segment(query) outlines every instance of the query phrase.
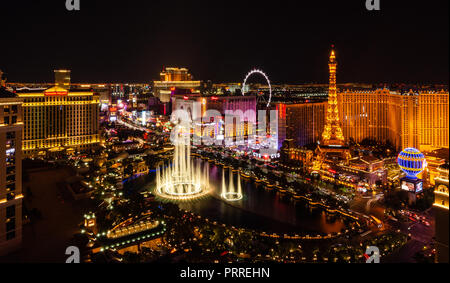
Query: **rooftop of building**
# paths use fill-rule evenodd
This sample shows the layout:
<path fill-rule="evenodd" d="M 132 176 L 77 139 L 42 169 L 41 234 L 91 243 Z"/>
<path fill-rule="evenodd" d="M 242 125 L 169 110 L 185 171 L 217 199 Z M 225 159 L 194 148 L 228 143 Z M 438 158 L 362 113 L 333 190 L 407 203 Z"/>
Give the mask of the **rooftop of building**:
<path fill-rule="evenodd" d="M 360 165 L 365 166 L 368 164 L 364 162 L 361 159 L 357 158 L 355 159 L 353 159 L 349 161 L 351 165 Z"/>
<path fill-rule="evenodd" d="M 287 106 L 288 107 L 296 107 L 296 106 L 300 107 L 305 105 L 314 104 L 327 103 L 328 100 L 326 99 L 322 99 L 316 98 L 318 99 L 300 99 L 288 101 L 287 100 L 281 101 L 273 101 L 272 99 L 272 103 L 279 104 L 283 104 Z"/>
<path fill-rule="evenodd" d="M 71 88 L 67 89 L 59 87 L 53 86 L 54 87 L 46 88 L 27 88 L 29 87 L 17 88 L 16 91 L 18 93 L 42 93 L 46 91 L 54 90 L 63 91 L 67 91 L 72 93 L 81 92 L 91 92 L 94 90 L 87 88 Z"/>
<path fill-rule="evenodd" d="M 365 155 L 360 158 L 361 161 L 367 163 L 367 164 L 376 163 L 381 161 L 383 161 L 378 158 L 370 155 Z"/>
<path fill-rule="evenodd" d="M 370 88 L 366 89 L 352 88 L 341 88 L 337 93 L 351 93 L 374 94 L 376 95 L 381 94 L 392 94 L 410 96 L 418 95 L 435 94 L 449 94 L 448 88 L 431 88 L 425 89 L 419 88 L 411 89 L 413 88 L 408 89 L 396 88 Z"/>
<path fill-rule="evenodd" d="M 449 159 L 449 148 L 439 148 L 441 149 L 436 149 L 432 151 L 428 152 L 424 152 L 426 157 L 428 158 L 429 157 L 441 158 L 447 161 L 448 163 Z"/>

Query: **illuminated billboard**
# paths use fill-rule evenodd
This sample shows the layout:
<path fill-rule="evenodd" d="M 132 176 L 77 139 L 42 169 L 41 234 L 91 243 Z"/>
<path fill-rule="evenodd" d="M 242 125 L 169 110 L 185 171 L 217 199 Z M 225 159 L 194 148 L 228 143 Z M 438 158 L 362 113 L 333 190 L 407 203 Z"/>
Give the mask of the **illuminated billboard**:
<path fill-rule="evenodd" d="M 422 183 L 423 182 L 420 182 L 416 184 L 416 193 L 418 193 L 422 191 L 423 190 Z"/>
<path fill-rule="evenodd" d="M 421 179 L 415 179 L 411 180 L 410 178 L 402 178 L 401 181 L 401 189 L 412 193 L 417 193 L 415 194 L 422 192 L 423 188 L 422 181 Z"/>
<path fill-rule="evenodd" d="M 401 189 L 406 191 L 415 192 L 415 188 L 413 187 L 415 187 L 413 183 L 406 181 L 402 181 L 401 188 Z"/>

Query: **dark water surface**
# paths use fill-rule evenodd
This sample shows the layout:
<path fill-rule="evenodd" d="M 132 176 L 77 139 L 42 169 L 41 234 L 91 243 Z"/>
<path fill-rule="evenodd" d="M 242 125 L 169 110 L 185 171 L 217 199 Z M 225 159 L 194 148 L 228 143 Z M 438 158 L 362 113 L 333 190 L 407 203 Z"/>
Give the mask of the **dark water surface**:
<path fill-rule="evenodd" d="M 210 184 L 212 191 L 212 195 L 206 198 L 194 201 L 178 203 L 181 209 L 188 210 L 213 220 L 233 226 L 280 233 L 322 232 L 325 233 L 338 232 L 345 228 L 345 224 L 342 218 L 338 216 L 328 214 L 320 208 L 309 207 L 306 202 L 300 201 L 295 202 L 286 196 L 282 196 L 274 190 L 270 191 L 266 190 L 263 185 L 253 182 L 255 181 L 241 178 L 241 184 L 243 196 L 242 200 L 230 202 L 223 200 L 220 196 L 222 185 L 222 175 L 225 171 L 225 183 L 229 185 L 229 169 L 223 170 L 221 166 L 217 166 L 209 163 Z M 237 187 L 238 176 L 235 172 L 233 179 L 234 186 Z M 200 161 L 204 167 L 208 161 Z"/>

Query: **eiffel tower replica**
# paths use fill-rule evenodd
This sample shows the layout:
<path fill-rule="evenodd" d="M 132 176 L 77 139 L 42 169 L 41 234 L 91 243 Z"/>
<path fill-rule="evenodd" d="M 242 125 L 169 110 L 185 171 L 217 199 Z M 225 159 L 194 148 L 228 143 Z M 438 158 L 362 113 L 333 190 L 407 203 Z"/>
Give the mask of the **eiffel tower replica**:
<path fill-rule="evenodd" d="M 335 164 L 339 162 L 343 162 L 347 164 L 350 158 L 350 152 L 348 146 L 346 145 L 342 130 L 340 125 L 337 95 L 336 80 L 337 63 L 333 44 L 328 64 L 329 68 L 329 90 L 327 110 L 325 114 L 326 116 L 324 130 L 320 141 L 317 150 L 319 160 L 322 162 Z"/>

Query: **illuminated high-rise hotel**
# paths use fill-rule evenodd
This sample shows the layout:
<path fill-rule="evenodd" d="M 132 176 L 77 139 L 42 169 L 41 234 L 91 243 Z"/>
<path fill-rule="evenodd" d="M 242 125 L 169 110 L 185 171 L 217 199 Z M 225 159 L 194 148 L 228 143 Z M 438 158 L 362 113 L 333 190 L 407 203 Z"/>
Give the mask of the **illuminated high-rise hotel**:
<path fill-rule="evenodd" d="M 155 97 L 157 97 L 163 102 L 170 102 L 172 96 L 176 90 L 185 90 L 189 93 L 199 93 L 199 89 L 201 85 L 201 81 L 196 81 L 192 80 L 192 76 L 189 72 L 187 68 L 166 67 L 160 74 L 160 81 L 153 81 L 154 93 Z"/>
<path fill-rule="evenodd" d="M 24 122 L 23 139 L 23 153 L 27 156 L 34 155 L 39 153 L 44 154 L 48 152 L 56 152 L 64 150 L 85 150 L 98 146 L 100 141 L 99 132 L 99 98 L 97 94 L 90 90 L 78 90 L 63 88 L 56 86 L 49 89 L 43 90 L 35 90 L 25 89 L 17 91 L 17 95 L 23 99 L 23 118 Z"/>
<path fill-rule="evenodd" d="M 4 87 L 0 86 L 0 255 L 4 255 L 15 250 L 20 246 L 22 239 L 22 154 L 21 148 L 23 124 L 22 117 L 22 99 L 17 97 L 14 93 L 7 91 Z"/>
<path fill-rule="evenodd" d="M 358 143 L 367 138 L 382 142 L 390 141 L 398 150 L 409 147 L 418 148 L 422 151 L 430 151 L 436 149 L 449 147 L 449 93 L 444 91 L 435 92 L 431 91 L 403 94 L 385 89 L 378 89 L 373 91 L 358 91 L 346 90 L 338 93 L 338 103 L 340 118 L 342 122 L 344 135 L 347 139 L 352 138 Z"/>
<path fill-rule="evenodd" d="M 371 138 L 382 142 L 391 141 L 396 147 L 401 148 L 402 133 L 401 128 L 404 127 L 406 132 L 410 132 L 406 124 L 402 125 L 402 109 L 407 111 L 403 116 L 410 116 L 408 112 L 408 102 L 403 109 L 402 104 L 402 97 L 393 93 L 386 89 L 379 89 L 375 91 L 344 91 L 338 93 L 338 101 L 340 116 L 343 123 L 343 130 L 344 136 L 348 139 L 352 139 L 356 142 L 360 142 L 366 138 Z M 406 135 L 407 138 L 413 139 L 413 135 Z"/>
<path fill-rule="evenodd" d="M 287 104 L 281 103 L 277 104 L 277 108 L 279 115 L 279 146 L 283 143 L 284 139 L 288 139 L 292 140 L 293 145 L 302 147 L 306 145 L 315 143 L 319 141 L 324 129 L 325 121 L 325 114 L 327 107 L 327 101 L 321 102 Z"/>
<path fill-rule="evenodd" d="M 192 80 L 192 76 L 189 72 L 187 68 L 186 68 L 167 67 L 160 74 L 161 81 L 190 81 Z"/>
<path fill-rule="evenodd" d="M 5 86 L 6 81 L 7 80 L 3 79 L 3 73 L 1 69 L 0 71 L 0 87 Z"/>
<path fill-rule="evenodd" d="M 419 148 L 423 151 L 428 151 L 439 148 L 449 148 L 449 91 L 439 91 L 437 92 L 419 92 L 418 101 L 419 109 L 418 113 L 419 135 Z"/>
<path fill-rule="evenodd" d="M 69 70 L 54 70 L 55 78 L 55 86 L 67 89 L 70 88 L 70 75 L 71 71 Z"/>

